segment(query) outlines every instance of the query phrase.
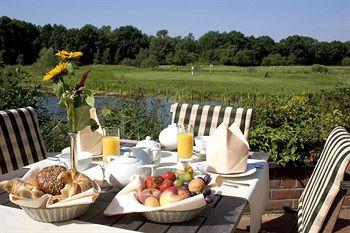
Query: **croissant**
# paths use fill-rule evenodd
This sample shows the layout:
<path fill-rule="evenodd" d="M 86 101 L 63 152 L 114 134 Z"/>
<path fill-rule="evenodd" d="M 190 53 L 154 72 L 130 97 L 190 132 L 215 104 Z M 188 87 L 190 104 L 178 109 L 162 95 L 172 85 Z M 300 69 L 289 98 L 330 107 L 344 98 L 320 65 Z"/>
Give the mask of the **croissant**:
<path fill-rule="evenodd" d="M 94 183 L 93 182 L 90 178 L 83 174 L 69 169 L 60 173 L 57 178 L 57 180 L 59 180 L 67 184 L 65 186 L 64 188 L 60 190 L 63 198 L 67 198 L 77 194 L 85 191 L 94 187 Z"/>
<path fill-rule="evenodd" d="M 45 194 L 41 191 L 34 185 L 30 183 L 27 183 L 19 179 L 10 179 L 12 180 L 7 180 L 0 182 L 0 188 L 14 195 L 19 196 L 24 198 L 28 198 L 33 199 L 38 198 L 44 195 Z"/>

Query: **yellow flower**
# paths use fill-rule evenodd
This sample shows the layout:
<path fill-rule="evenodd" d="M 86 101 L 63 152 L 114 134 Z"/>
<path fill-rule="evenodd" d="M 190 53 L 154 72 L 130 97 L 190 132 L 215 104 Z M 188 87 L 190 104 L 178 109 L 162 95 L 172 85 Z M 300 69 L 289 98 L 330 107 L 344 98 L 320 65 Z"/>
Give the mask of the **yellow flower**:
<path fill-rule="evenodd" d="M 71 53 L 64 50 L 60 50 L 62 51 L 58 51 L 55 55 L 59 57 L 63 60 L 66 60 L 69 56 L 70 54 Z"/>
<path fill-rule="evenodd" d="M 83 55 L 83 53 L 79 51 L 75 52 L 70 52 L 69 55 L 68 59 L 74 60 L 77 59 Z"/>
<path fill-rule="evenodd" d="M 63 50 L 59 51 L 55 54 L 55 55 L 59 57 L 63 60 L 65 61 L 68 60 L 75 60 L 82 56 L 83 54 L 82 52 L 78 51 L 74 52 L 70 52 Z"/>
<path fill-rule="evenodd" d="M 47 73 L 46 74 L 43 79 L 44 81 L 48 81 L 53 79 L 58 76 L 66 72 L 67 70 L 67 63 L 59 63 L 57 66 Z"/>

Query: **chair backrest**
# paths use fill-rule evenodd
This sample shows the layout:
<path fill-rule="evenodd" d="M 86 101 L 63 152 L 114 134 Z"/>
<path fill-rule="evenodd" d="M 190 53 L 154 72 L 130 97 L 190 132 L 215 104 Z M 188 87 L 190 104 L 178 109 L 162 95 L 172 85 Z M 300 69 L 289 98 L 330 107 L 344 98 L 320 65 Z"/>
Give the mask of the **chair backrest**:
<path fill-rule="evenodd" d="M 45 148 L 39 129 L 37 115 L 33 108 L 28 107 L 26 108 L 21 108 L 13 110 L 0 111 L 0 174 L 4 174 L 30 164 L 36 162 L 45 158 Z"/>
<path fill-rule="evenodd" d="M 336 127 L 328 137 L 325 145 L 320 157 L 312 174 L 299 200 L 298 209 L 298 232 L 321 232 L 324 223 L 329 210 L 330 210 L 337 195 L 340 190 L 340 182 L 344 179 L 344 175 L 350 160 L 350 135 L 343 127 Z"/>
<path fill-rule="evenodd" d="M 195 104 L 193 105 L 184 103 L 182 104 L 178 103 L 174 103 L 171 107 L 172 117 L 172 123 L 175 123 L 179 125 L 184 124 L 188 124 L 193 125 L 194 129 L 194 135 L 196 136 L 209 135 L 223 122 L 228 126 L 235 122 L 240 128 L 245 137 L 248 138 L 249 130 L 251 124 L 252 118 L 253 109 L 247 108 L 238 108 L 217 106 L 205 105 L 199 105 Z"/>

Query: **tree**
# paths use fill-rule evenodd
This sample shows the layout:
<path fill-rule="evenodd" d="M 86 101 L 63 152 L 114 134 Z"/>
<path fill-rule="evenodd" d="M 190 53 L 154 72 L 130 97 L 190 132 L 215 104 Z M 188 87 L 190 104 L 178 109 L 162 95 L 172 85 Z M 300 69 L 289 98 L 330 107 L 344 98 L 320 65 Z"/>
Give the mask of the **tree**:
<path fill-rule="evenodd" d="M 168 31 L 166 30 L 161 30 L 157 32 L 156 37 L 152 36 L 150 39 L 149 49 L 149 53 L 151 58 L 156 60 L 158 64 L 167 64 L 166 59 L 167 55 L 173 52 L 174 52 L 175 42 L 173 39 L 168 36 Z"/>
<path fill-rule="evenodd" d="M 239 66 L 252 66 L 257 65 L 256 62 L 254 51 L 250 50 L 241 50 L 237 52 L 233 60 L 233 64 Z"/>
<path fill-rule="evenodd" d="M 339 41 L 334 41 L 330 43 L 326 42 L 321 42 L 315 45 L 314 44 L 315 63 L 319 64 L 328 65 L 340 65 L 343 58 L 345 57 L 347 50 L 346 45 Z"/>
<path fill-rule="evenodd" d="M 83 64 L 92 64 L 94 59 L 94 55 L 96 52 L 96 48 L 95 43 L 98 39 L 98 29 L 95 27 L 89 24 L 87 24 L 82 27 L 77 33 L 76 38 L 76 42 L 79 47 L 76 49 L 82 52 L 83 52 L 84 56 L 81 57 L 80 62 Z"/>
<path fill-rule="evenodd" d="M 133 59 L 135 59 L 141 48 L 147 48 L 149 43 L 147 35 L 143 34 L 140 30 L 135 27 L 129 25 L 127 26 L 123 26 L 118 28 L 113 31 L 113 42 L 112 42 L 115 49 L 115 59 L 114 59 L 117 64 L 122 60 L 126 58 Z"/>
<path fill-rule="evenodd" d="M 277 49 L 280 54 L 285 57 L 290 56 L 288 55 L 293 54 L 295 55 L 297 59 L 296 60 L 297 64 L 304 65 L 309 65 L 314 63 L 314 56 L 312 48 L 317 42 L 317 40 L 309 37 L 294 35 L 295 36 L 290 36 L 285 39 L 282 39 L 277 45 Z"/>

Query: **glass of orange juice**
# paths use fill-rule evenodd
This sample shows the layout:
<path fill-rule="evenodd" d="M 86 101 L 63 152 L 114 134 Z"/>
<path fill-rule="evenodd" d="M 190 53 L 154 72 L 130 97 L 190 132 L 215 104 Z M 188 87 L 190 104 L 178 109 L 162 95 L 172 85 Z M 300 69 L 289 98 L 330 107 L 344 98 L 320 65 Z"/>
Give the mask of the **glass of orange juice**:
<path fill-rule="evenodd" d="M 109 161 L 111 156 L 119 156 L 120 154 L 120 132 L 119 128 L 115 127 L 109 127 L 104 129 L 104 135 L 102 145 L 103 143 L 103 160 L 104 164 L 107 164 Z"/>
<path fill-rule="evenodd" d="M 192 160 L 193 152 L 193 126 L 191 125 L 180 125 L 179 128 L 177 137 L 178 141 L 177 149 L 178 155 L 178 161 L 181 162 L 188 162 Z"/>

